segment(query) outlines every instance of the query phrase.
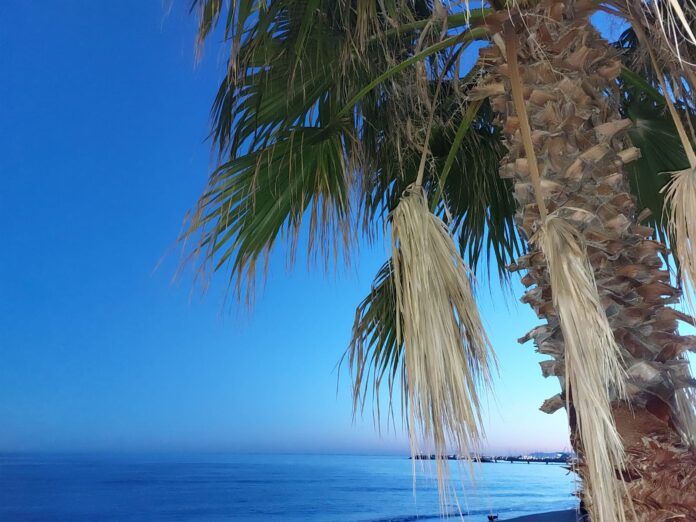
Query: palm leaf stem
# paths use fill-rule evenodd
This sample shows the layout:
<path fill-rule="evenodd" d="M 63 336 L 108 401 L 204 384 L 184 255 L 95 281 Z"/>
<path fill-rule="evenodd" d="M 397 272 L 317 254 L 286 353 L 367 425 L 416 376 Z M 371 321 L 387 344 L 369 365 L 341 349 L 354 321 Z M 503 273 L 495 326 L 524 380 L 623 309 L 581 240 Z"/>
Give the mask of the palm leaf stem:
<path fill-rule="evenodd" d="M 457 13 L 446 17 L 445 19 L 447 28 L 456 28 L 469 25 L 473 22 L 484 18 L 489 15 L 494 13 L 495 9 L 482 9 L 473 12 Z M 413 31 L 425 28 L 432 20 L 429 18 L 416 21 L 409 23 L 403 24 L 398 27 L 390 29 L 384 32 L 385 37 L 404 34 Z M 376 40 L 382 36 L 375 36 L 371 39 Z"/>
<path fill-rule="evenodd" d="M 623 66 L 620 74 L 622 79 L 634 86 L 655 100 L 658 104 L 663 105 L 665 104 L 665 99 L 663 95 L 643 78 L 633 71 L 625 66 Z"/>
<path fill-rule="evenodd" d="M 389 69 L 370 82 L 348 101 L 344 107 L 335 115 L 334 120 L 335 121 L 346 115 L 360 100 L 377 86 L 415 63 L 435 53 L 459 43 L 470 42 L 485 37 L 488 33 L 488 28 L 482 27 L 478 27 L 457 35 L 452 36 L 428 47 Z"/>
<path fill-rule="evenodd" d="M 468 105 L 461 123 L 456 133 L 442 170 L 438 184 L 438 188 L 431 204 L 431 211 L 434 211 L 437 204 L 441 197 L 449 174 L 463 140 L 482 104 L 484 100 L 477 100 Z"/>
<path fill-rule="evenodd" d="M 518 67 L 517 52 L 517 42 L 514 30 L 511 24 L 507 24 L 505 31 L 505 45 L 507 53 L 507 60 L 510 72 L 510 80 L 513 102 L 518 115 L 520 126 L 520 132 L 527 160 L 535 197 L 540 214 L 541 221 L 544 222 L 548 212 L 544 200 L 541 184 L 541 177 L 532 139 L 531 129 L 525 106 L 523 92 L 523 88 Z"/>

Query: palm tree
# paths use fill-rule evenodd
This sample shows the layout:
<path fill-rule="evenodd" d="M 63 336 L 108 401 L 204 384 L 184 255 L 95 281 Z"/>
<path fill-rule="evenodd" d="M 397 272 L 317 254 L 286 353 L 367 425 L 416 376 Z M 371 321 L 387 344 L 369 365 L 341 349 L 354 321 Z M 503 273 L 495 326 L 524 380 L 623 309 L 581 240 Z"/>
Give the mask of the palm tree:
<path fill-rule="evenodd" d="M 353 374 L 356 410 L 384 384 L 391 389 L 400 380 L 413 451 L 425 440 L 442 454 L 448 443 L 475 458 L 481 436 L 477 389 L 487 384 L 495 361 L 471 295 L 468 272 L 494 265 L 503 284 L 516 272 L 528 289 L 522 298 L 545 321 L 520 340 L 533 340 L 539 352 L 551 357 L 542 364 L 543 375 L 558 377 L 562 390 L 540 407 L 547 413 L 566 407 L 584 486 L 582 494 L 593 520 L 696 520 L 696 435 L 687 352 L 695 339 L 678 334 L 677 321 L 693 324 L 693 318 L 675 309 L 693 264 L 689 231 L 696 192 L 687 186 L 696 171 L 693 155 L 695 101 L 694 4 L 669 0 L 661 2 L 568 0 L 490 1 L 486 6 L 439 0 L 193 0 L 200 17 L 198 43 L 221 36 L 231 56 L 212 109 L 212 137 L 220 159 L 182 237 L 192 238 L 202 273 L 226 268 L 239 298 L 252 299 L 256 270 L 278 240 L 288 240 L 294 253 L 301 230 L 308 230 L 310 253 L 326 261 L 351 257 L 359 237 L 373 238 L 385 223 L 391 225 L 394 249 L 356 313 L 353 340 L 346 355 Z M 599 10 L 627 21 L 627 29 L 616 44 L 609 44 L 588 21 Z M 661 173 L 679 171 L 685 181 L 663 198 L 670 177 Z M 682 276 L 675 287 L 668 267 L 676 267 Z"/>

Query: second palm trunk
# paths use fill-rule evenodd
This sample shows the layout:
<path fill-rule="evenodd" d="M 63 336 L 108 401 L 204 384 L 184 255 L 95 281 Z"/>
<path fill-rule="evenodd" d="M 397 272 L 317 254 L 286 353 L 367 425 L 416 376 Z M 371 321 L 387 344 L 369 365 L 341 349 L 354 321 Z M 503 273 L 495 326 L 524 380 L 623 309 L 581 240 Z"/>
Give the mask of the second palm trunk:
<path fill-rule="evenodd" d="M 625 362 L 627 401 L 614 400 L 611 411 L 626 452 L 626 468 L 610 470 L 625 492 L 622 505 L 627 520 L 658 521 L 674 519 L 696 520 L 696 456 L 683 435 L 676 392 L 689 383 L 688 363 L 683 355 L 693 341 L 677 333 L 677 321 L 684 316 L 669 306 L 680 299 L 659 256 L 666 247 L 652 239 L 652 230 L 640 224 L 624 165 L 639 157 L 639 151 L 631 146 L 624 133 L 632 123 L 621 118 L 617 102 L 610 93 L 622 66 L 612 47 L 590 26 L 588 18 L 595 8 L 588 2 L 544 2 L 521 12 L 514 20 L 519 68 L 533 145 L 540 172 L 542 197 L 546 208 L 572 224 L 586 248 L 602 305 Z M 567 353 L 545 256 L 532 242 L 530 249 L 511 269 L 527 271 L 522 281 L 529 288 L 523 298 L 545 322 L 522 339 L 533 339 L 539 352 L 553 357 L 541 365 L 544 376 L 558 376 L 562 392 L 544 403 L 542 409 L 550 413 L 567 405 L 573 445 L 579 456 L 578 470 L 586 484 L 582 495 L 592 513 L 593 497 L 603 494 L 590 484 L 587 460 L 589 445 L 602 444 L 579 431 L 574 404 L 581 388 L 565 375 Z M 520 130 L 520 120 L 512 98 L 503 37 L 495 37 L 497 44 L 482 50 L 482 57 L 495 73 L 483 79 L 487 92 L 500 92 L 490 100 L 504 131 L 509 152 L 501 168 L 501 176 L 513 179 L 518 206 L 517 223 L 529 239 L 540 229 L 543 211 L 536 199 Z M 596 522 L 612 522 L 595 513 Z"/>

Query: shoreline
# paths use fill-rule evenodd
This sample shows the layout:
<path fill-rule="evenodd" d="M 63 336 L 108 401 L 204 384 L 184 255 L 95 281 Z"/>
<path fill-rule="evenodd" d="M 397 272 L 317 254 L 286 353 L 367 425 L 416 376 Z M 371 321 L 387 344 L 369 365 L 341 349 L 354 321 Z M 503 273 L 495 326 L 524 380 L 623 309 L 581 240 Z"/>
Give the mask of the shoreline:
<path fill-rule="evenodd" d="M 496 522 L 577 522 L 577 510 L 565 510 L 563 511 L 557 511 L 524 516 L 511 519 L 500 519 Z"/>

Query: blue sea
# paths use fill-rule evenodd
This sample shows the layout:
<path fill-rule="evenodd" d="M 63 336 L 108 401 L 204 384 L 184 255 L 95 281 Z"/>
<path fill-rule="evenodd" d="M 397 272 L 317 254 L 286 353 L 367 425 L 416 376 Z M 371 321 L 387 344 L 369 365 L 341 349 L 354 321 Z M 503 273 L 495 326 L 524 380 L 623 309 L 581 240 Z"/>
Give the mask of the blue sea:
<path fill-rule="evenodd" d="M 407 457 L 298 455 L 73 455 L 0 454 L 0 521 L 91 521 L 181 521 L 214 522 L 222 521 L 343 522 L 406 522 L 440 519 L 436 484 L 428 470 L 419 473 L 414 496 L 411 462 Z M 520 515 L 574 508 L 577 503 L 573 495 L 574 477 L 559 465 L 489 463 L 478 465 L 475 483 L 463 478 L 459 502 L 466 521 L 485 521 L 489 513 L 499 514 L 501 521 Z M 451 463 L 457 478 L 456 463 Z"/>

